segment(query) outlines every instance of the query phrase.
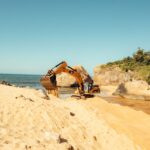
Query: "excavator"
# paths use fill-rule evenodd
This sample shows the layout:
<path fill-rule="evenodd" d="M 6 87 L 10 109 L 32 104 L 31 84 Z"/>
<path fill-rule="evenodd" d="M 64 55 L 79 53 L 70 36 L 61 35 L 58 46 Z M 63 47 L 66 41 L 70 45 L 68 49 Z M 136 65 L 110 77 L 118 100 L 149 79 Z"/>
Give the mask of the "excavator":
<path fill-rule="evenodd" d="M 100 89 L 98 85 L 93 85 L 93 81 L 91 77 L 88 75 L 83 74 L 85 75 L 83 76 L 87 76 L 84 79 L 82 78 L 81 73 L 80 73 L 75 69 L 67 65 L 68 64 L 64 61 L 63 61 L 48 71 L 46 75 L 42 76 L 40 80 L 41 85 L 50 93 L 56 96 L 58 96 L 58 88 L 57 84 L 56 77 L 57 74 L 66 73 L 74 77 L 77 83 L 78 87 L 78 91 L 79 95 L 73 95 L 71 96 L 79 99 L 83 99 L 91 97 L 94 97 L 93 93 L 100 92 Z M 86 93 L 84 88 L 85 83 L 87 83 L 88 89 Z M 53 90 L 53 94 L 52 92 Z"/>

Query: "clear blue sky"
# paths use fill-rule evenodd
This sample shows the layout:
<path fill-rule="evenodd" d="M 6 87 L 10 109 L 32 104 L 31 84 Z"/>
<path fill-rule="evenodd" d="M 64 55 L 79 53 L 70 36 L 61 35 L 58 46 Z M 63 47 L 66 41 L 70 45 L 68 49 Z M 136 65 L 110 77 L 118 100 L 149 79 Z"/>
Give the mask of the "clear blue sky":
<path fill-rule="evenodd" d="M 93 69 L 96 65 L 119 59 L 132 54 L 139 46 L 149 51 L 150 37 L 150 0 L 0 0 L 0 73 L 16 73 L 39 74 L 43 74 L 47 72 L 47 70 L 61 61 L 66 60 L 70 66 L 81 64 L 91 73 Z"/>

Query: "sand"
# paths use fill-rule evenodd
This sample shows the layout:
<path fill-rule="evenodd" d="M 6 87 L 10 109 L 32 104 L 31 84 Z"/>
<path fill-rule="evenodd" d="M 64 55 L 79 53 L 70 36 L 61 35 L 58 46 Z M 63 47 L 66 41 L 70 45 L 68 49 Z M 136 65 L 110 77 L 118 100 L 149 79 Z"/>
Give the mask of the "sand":
<path fill-rule="evenodd" d="M 106 102 L 101 98 L 97 97 L 86 100 L 76 100 L 72 98 L 67 98 L 66 100 L 62 100 L 51 95 L 50 96 L 50 100 L 45 100 L 42 92 L 37 90 L 25 88 L 10 87 L 8 86 L 0 85 L 0 149 L 5 150 L 20 150 L 24 149 L 39 150 L 99 150 L 132 150 L 136 149 L 149 150 L 150 148 L 150 115 L 147 114 L 141 111 L 137 111 L 128 107 Z"/>

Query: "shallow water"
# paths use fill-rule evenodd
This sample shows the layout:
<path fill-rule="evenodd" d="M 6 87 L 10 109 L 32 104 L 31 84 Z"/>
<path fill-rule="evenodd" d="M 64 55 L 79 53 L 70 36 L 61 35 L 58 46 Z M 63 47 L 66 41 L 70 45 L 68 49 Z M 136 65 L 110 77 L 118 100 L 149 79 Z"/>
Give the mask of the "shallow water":
<path fill-rule="evenodd" d="M 100 94 L 94 94 L 97 96 L 102 98 L 108 102 L 110 103 L 114 103 L 119 104 L 121 105 L 130 107 L 136 110 L 142 111 L 148 114 L 150 114 L 150 101 L 140 100 L 127 99 L 119 97 L 115 97 L 111 95 L 109 95 L 108 91 L 104 90 L 106 91 L 102 90 Z M 4 80 L 8 82 L 17 86 L 29 87 L 38 89 L 42 89 L 42 87 L 39 82 L 41 75 L 31 75 L 7 74 L 0 74 L 0 80 Z M 64 100 L 74 94 L 76 88 L 59 88 L 59 97 Z"/>
<path fill-rule="evenodd" d="M 61 99 L 65 99 L 71 97 L 71 94 L 72 96 L 75 92 L 76 88 L 65 88 L 63 87 L 58 89 L 59 95 L 59 96 Z"/>
<path fill-rule="evenodd" d="M 101 91 L 101 93 L 94 94 L 94 95 L 103 99 L 110 103 L 114 103 L 119 104 L 123 106 L 127 106 L 139 111 L 142 111 L 148 114 L 150 114 L 150 101 L 141 100 L 137 100 L 122 98 L 118 96 L 113 96 L 112 94 L 112 96 L 108 94 L 108 91 Z M 60 92 L 59 96 L 61 99 L 65 99 L 64 100 L 72 95 L 76 89 L 74 88 L 75 89 L 69 88 L 62 88 L 60 89 L 59 90 L 59 94 Z"/>
<path fill-rule="evenodd" d="M 130 107 L 136 110 L 146 112 L 144 113 L 150 114 L 150 101 L 140 100 L 129 99 L 117 97 L 103 97 L 103 99 L 107 101 L 107 102 L 120 104 L 121 105 Z"/>

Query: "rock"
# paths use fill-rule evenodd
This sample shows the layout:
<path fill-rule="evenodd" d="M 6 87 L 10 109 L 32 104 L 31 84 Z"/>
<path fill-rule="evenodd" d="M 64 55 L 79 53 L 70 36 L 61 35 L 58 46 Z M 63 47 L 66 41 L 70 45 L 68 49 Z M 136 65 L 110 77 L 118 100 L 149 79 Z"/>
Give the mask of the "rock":
<path fill-rule="evenodd" d="M 147 90 L 149 86 L 147 82 L 140 80 L 132 80 L 134 81 L 126 82 L 125 85 L 126 89 L 127 88 L 129 92 L 136 91 L 140 89 L 141 90 L 145 90 L 146 91 Z"/>
<path fill-rule="evenodd" d="M 74 116 L 76 115 L 72 112 L 70 112 L 71 117 L 72 116 Z"/>
<path fill-rule="evenodd" d="M 30 98 L 26 98 L 25 96 L 21 95 L 14 98 L 18 99 L 29 100 L 29 101 L 34 102 L 34 100 Z"/>
<path fill-rule="evenodd" d="M 65 73 L 62 73 L 57 75 L 57 80 L 56 78 L 57 82 L 58 87 L 59 86 L 64 86 L 62 87 L 69 86 L 70 86 L 76 82 L 75 78 L 70 75 L 69 75 Z"/>
<path fill-rule="evenodd" d="M 66 139 L 61 137 L 61 135 L 59 135 L 58 140 L 57 140 L 59 144 L 63 143 L 67 143 L 69 141 Z"/>
<path fill-rule="evenodd" d="M 9 86 L 12 86 L 9 82 L 2 80 L 4 81 L 0 81 L 0 85 L 1 84 Z"/>
<path fill-rule="evenodd" d="M 122 84 L 119 84 L 116 90 L 113 94 L 114 95 L 120 95 L 128 93 L 127 92 L 127 88 L 126 90 L 125 84 L 121 83 Z"/>
<path fill-rule="evenodd" d="M 95 136 L 93 136 L 93 138 L 96 142 L 97 141 L 97 137 Z"/>
<path fill-rule="evenodd" d="M 28 150 L 32 148 L 32 146 L 25 145 L 25 149 Z"/>
<path fill-rule="evenodd" d="M 94 68 L 94 81 L 96 84 L 105 85 L 117 85 L 121 83 L 127 82 L 132 80 L 133 78 L 134 73 L 130 71 L 126 72 L 124 72 L 118 67 L 108 67 L 98 66 Z"/>
<path fill-rule="evenodd" d="M 94 80 L 95 84 L 104 85 L 113 85 L 118 86 L 116 90 L 114 91 L 113 95 L 118 95 L 125 98 L 134 99 L 149 100 L 150 94 L 150 90 L 148 90 L 150 87 L 145 81 L 139 80 L 134 72 L 130 71 L 125 72 L 120 69 L 119 67 L 115 66 L 106 66 L 102 65 L 94 68 Z"/>
<path fill-rule="evenodd" d="M 126 81 L 125 86 L 127 90 L 129 95 L 130 94 L 138 95 L 141 96 L 139 95 L 146 97 L 150 97 L 150 91 L 148 89 L 149 86 L 147 82 L 140 80 L 134 80 L 131 82 L 127 82 Z"/>
<path fill-rule="evenodd" d="M 131 81 L 124 83 L 119 84 L 119 85 L 116 90 L 113 94 L 114 95 L 119 95 L 125 98 L 129 99 L 144 100 L 150 100 L 150 91 L 148 89 L 149 85 L 144 81 L 140 80 L 135 80 Z"/>
<path fill-rule="evenodd" d="M 71 145 L 69 145 L 67 149 L 68 150 L 74 150 L 74 147 Z"/>
<path fill-rule="evenodd" d="M 60 73 L 62 74 L 58 74 L 56 78 L 58 79 L 56 79 L 57 81 L 57 85 L 60 86 L 74 86 L 75 85 L 76 87 L 76 79 L 72 76 L 70 74 L 64 73 Z M 83 66 L 79 65 L 78 65 L 71 68 L 75 69 L 80 73 L 83 80 L 86 80 L 89 75 L 86 70 L 85 70 Z"/>

